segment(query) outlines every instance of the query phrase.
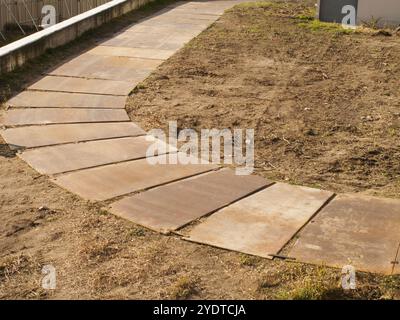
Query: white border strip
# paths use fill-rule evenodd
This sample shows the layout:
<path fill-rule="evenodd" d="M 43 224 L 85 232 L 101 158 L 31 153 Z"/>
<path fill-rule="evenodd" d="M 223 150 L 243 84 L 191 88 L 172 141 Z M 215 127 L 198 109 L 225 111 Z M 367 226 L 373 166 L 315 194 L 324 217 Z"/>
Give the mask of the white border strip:
<path fill-rule="evenodd" d="M 112 1 L 78 15 L 40 31 L 16 41 L 9 44 L 0 48 L 0 58 L 9 54 L 17 50 L 55 33 L 70 26 L 89 18 L 109 9 L 119 5 L 130 0 L 112 0 Z"/>

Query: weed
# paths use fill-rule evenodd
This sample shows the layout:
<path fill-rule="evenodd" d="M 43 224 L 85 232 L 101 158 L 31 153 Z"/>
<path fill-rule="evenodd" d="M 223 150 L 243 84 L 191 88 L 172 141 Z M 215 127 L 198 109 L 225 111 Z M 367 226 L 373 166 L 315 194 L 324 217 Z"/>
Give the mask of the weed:
<path fill-rule="evenodd" d="M 334 297 L 340 296 L 343 290 L 339 287 L 339 283 L 332 283 L 328 276 L 328 269 L 323 266 L 317 268 L 316 274 L 312 277 L 313 276 L 306 276 L 294 289 L 287 291 L 282 291 L 277 294 L 277 299 L 288 300 L 317 300 L 328 299 Z"/>
<path fill-rule="evenodd" d="M 245 266 L 254 267 L 258 265 L 260 261 L 260 257 L 259 259 L 258 257 L 245 254 L 240 254 L 239 259 L 241 265 Z"/>
<path fill-rule="evenodd" d="M 299 20 L 306 21 L 311 21 L 315 20 L 316 13 L 316 9 L 314 8 L 306 8 L 300 13 L 295 17 Z"/>
<path fill-rule="evenodd" d="M 278 271 L 277 273 L 269 273 L 263 276 L 262 277 L 258 282 L 257 289 L 257 291 L 262 293 L 273 287 L 277 287 L 281 284 L 282 280 L 282 278 Z"/>
<path fill-rule="evenodd" d="M 301 14 L 296 17 L 296 18 L 303 21 L 313 21 L 314 19 L 314 17 L 312 16 L 307 15 L 303 14 Z"/>
<path fill-rule="evenodd" d="M 136 227 L 138 228 L 135 228 L 129 231 L 129 235 L 135 237 L 142 237 L 146 236 L 146 231 L 142 228 Z"/>
<path fill-rule="evenodd" d="M 355 32 L 355 30 L 354 29 L 350 29 L 344 28 L 341 24 L 333 23 L 322 22 L 318 20 L 312 20 L 310 21 L 297 23 L 301 27 L 306 28 L 314 32 L 328 32 L 338 34 L 351 34 Z"/>
<path fill-rule="evenodd" d="M 240 8 L 268 8 L 279 7 L 279 5 L 281 4 L 268 1 L 260 1 L 256 2 L 247 2 L 239 4 L 235 7 L 235 9 Z"/>
<path fill-rule="evenodd" d="M 105 216 L 109 214 L 109 213 L 106 209 L 102 208 L 99 210 L 99 215 Z"/>
<path fill-rule="evenodd" d="M 184 277 L 179 278 L 172 288 L 171 297 L 173 299 L 187 299 L 191 296 L 197 292 L 197 288 L 196 281 L 192 278 L 186 276 L 182 276 Z"/>
<path fill-rule="evenodd" d="M 110 260 L 119 250 L 118 246 L 117 246 L 110 241 L 106 241 L 97 241 L 90 244 L 84 247 L 80 251 L 81 256 L 88 262 L 102 262 Z"/>
<path fill-rule="evenodd" d="M 390 275 L 392 276 L 387 276 L 383 278 L 382 282 L 382 286 L 387 290 L 390 292 L 396 292 L 399 296 L 400 294 L 400 275 Z"/>
<path fill-rule="evenodd" d="M 380 18 L 376 18 L 372 17 L 372 18 L 368 20 L 362 21 L 362 25 L 367 28 L 368 28 L 377 30 L 381 28 L 379 28 Z"/>

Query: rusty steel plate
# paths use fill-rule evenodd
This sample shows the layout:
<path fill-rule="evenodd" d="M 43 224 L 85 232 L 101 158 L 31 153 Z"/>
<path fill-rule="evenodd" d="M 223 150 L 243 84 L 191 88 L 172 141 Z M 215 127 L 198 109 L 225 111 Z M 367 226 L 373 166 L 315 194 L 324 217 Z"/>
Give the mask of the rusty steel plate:
<path fill-rule="evenodd" d="M 169 5 L 167 8 L 173 8 L 173 10 L 186 9 L 200 10 L 199 11 L 199 12 L 203 12 L 205 10 L 220 10 L 222 14 L 225 10 L 230 8 L 237 4 L 244 2 L 240 0 L 236 1 L 219 1 L 191 2 L 180 2 Z"/>
<path fill-rule="evenodd" d="M 204 28 L 201 26 L 191 25 L 191 28 L 182 29 L 181 27 L 177 27 L 173 25 L 167 25 L 160 27 L 161 26 L 148 25 L 136 24 L 125 29 L 120 35 L 123 34 L 126 36 L 131 36 L 134 34 L 138 34 L 140 33 L 145 34 L 166 35 L 169 37 L 173 36 L 186 35 L 192 35 L 193 37 L 200 33 Z"/>
<path fill-rule="evenodd" d="M 100 122 L 123 121 L 130 121 L 129 117 L 124 109 L 79 109 L 73 108 L 69 109 L 47 108 L 32 108 L 28 109 L 15 109 L 9 110 L 4 114 L 3 125 L 9 126 L 39 124 L 68 123 L 91 122 Z"/>
<path fill-rule="evenodd" d="M 166 13 L 170 12 L 182 14 L 186 14 L 205 15 L 218 16 L 222 15 L 225 9 L 224 8 L 212 7 L 190 6 L 186 6 L 186 8 L 183 4 L 183 6 L 175 6 L 171 11 L 171 7 L 166 7 L 168 8 L 159 11 L 159 13 L 161 13 L 166 12 Z"/>
<path fill-rule="evenodd" d="M 169 32 L 161 33 L 153 33 L 151 37 L 146 33 L 142 32 L 132 32 L 126 31 L 113 38 L 102 43 L 102 46 L 123 47 L 131 48 L 154 49 L 166 50 L 172 52 L 174 52 L 182 47 L 186 43 L 199 33 L 201 30 L 197 25 L 198 30 L 194 32 L 188 33 L 188 29 L 190 29 L 190 25 L 175 24 L 171 25 L 157 25 L 149 24 L 154 29 L 159 28 L 161 31 L 164 27 L 168 29 L 172 27 L 186 30 L 186 33 L 173 33 Z"/>
<path fill-rule="evenodd" d="M 55 183 L 68 190 L 81 196 L 86 199 L 102 201 L 126 194 L 178 180 L 214 169 L 218 166 L 212 165 L 190 164 L 186 165 L 180 164 L 151 164 L 145 159 L 115 164 L 74 172 L 61 175 L 54 179 Z"/>
<path fill-rule="evenodd" d="M 136 48 L 118 47 L 102 46 L 98 46 L 87 52 L 87 54 L 105 56 L 112 56 L 131 57 L 152 59 L 163 60 L 167 59 L 174 54 L 174 51 L 156 49 Z"/>
<path fill-rule="evenodd" d="M 125 106 L 126 97 L 120 96 L 95 95 L 91 94 L 68 93 L 58 92 L 27 91 L 24 91 L 19 94 L 7 102 L 7 105 L 13 107 L 47 108 L 106 108 L 123 109 Z"/>
<path fill-rule="evenodd" d="M 171 30 L 170 32 L 165 35 L 159 35 L 159 37 L 165 39 L 157 39 L 154 37 L 150 38 L 152 42 L 158 41 L 158 45 L 162 47 L 166 43 L 173 43 L 183 45 L 191 40 L 200 33 L 198 31 L 184 32 L 180 32 Z M 142 44 L 145 46 L 149 42 L 147 33 L 141 33 L 131 32 L 128 30 L 121 33 L 113 39 L 118 40 L 127 41 L 130 43 L 135 43 L 139 45 Z"/>
<path fill-rule="evenodd" d="M 5 141 L 11 146 L 28 148 L 55 145 L 65 143 L 122 137 L 143 135 L 144 131 L 134 123 L 130 122 L 117 122 L 113 123 L 99 123 L 77 124 L 68 124 L 24 127 L 16 128 L 12 128 L 0 131 Z"/>
<path fill-rule="evenodd" d="M 346 265 L 351 265 L 358 270 L 388 274 L 392 272 L 393 264 L 400 240 L 400 200 L 385 199 L 347 194 L 338 196 L 321 211 L 302 231 L 299 238 L 292 249 L 290 255 L 303 262 L 317 264 L 324 264 L 341 268 Z"/>
<path fill-rule="evenodd" d="M 106 41 L 101 44 L 103 46 L 114 46 L 121 47 L 140 48 L 144 48 L 157 49 L 168 39 L 170 35 L 165 33 L 159 34 L 153 34 L 150 36 L 145 33 L 141 33 L 127 32 L 125 33 L 121 33 L 114 37 Z"/>
<path fill-rule="evenodd" d="M 119 80 L 132 81 L 139 82 L 143 80 L 164 61 L 162 60 L 122 57 L 120 56 L 102 56 L 98 55 L 84 54 L 66 63 L 52 71 L 49 74 L 57 76 L 83 77 L 85 78 Z"/>
<path fill-rule="evenodd" d="M 193 11 L 183 10 L 171 10 L 165 9 L 161 12 L 158 12 L 158 15 L 155 16 L 156 19 L 162 19 L 169 20 L 174 19 L 172 20 L 176 21 L 176 19 L 182 19 L 192 21 L 201 21 L 203 20 L 211 22 L 215 21 L 219 18 L 218 15 L 213 14 L 201 13 L 191 10 Z"/>
<path fill-rule="evenodd" d="M 182 46 L 183 46 L 183 43 L 175 44 L 174 42 L 174 47 L 171 48 L 171 44 L 166 48 L 164 48 L 166 43 L 169 41 L 165 40 L 160 40 L 149 37 L 146 39 L 140 41 L 135 39 L 132 39 L 128 37 L 123 38 L 114 38 L 103 43 L 102 42 L 102 46 L 122 47 L 133 48 L 158 49 L 173 51 L 174 52 Z"/>
<path fill-rule="evenodd" d="M 201 26 L 205 29 L 210 24 L 217 20 L 218 16 L 209 16 L 207 17 L 200 15 L 196 17 L 190 17 L 180 16 L 171 14 L 167 16 L 162 15 L 150 17 L 140 23 L 143 25 L 156 25 L 154 26 L 163 25 L 169 25 L 174 26 L 182 24 Z"/>
<path fill-rule="evenodd" d="M 54 174 L 113 163 L 142 158 L 146 158 L 146 152 L 151 144 L 154 144 L 155 139 L 151 136 L 141 136 L 139 137 L 132 137 L 102 140 L 72 144 L 61 145 L 29 150 L 22 153 L 20 157 L 28 163 L 32 167 L 39 172 L 45 174 Z"/>
<path fill-rule="evenodd" d="M 177 229 L 192 221 L 217 210 L 237 200 L 266 186 L 271 183 L 263 178 L 256 176 L 241 176 L 235 175 L 234 171 L 226 169 L 187 179 L 174 183 L 156 188 L 121 200 L 112 204 L 110 212 L 136 223 L 156 231 L 164 233 Z"/>
<path fill-rule="evenodd" d="M 140 32 L 132 32 L 126 31 L 129 29 L 122 31 L 111 39 L 117 39 L 134 41 L 139 43 L 143 42 L 147 42 L 151 43 L 154 41 L 162 42 L 167 40 L 168 39 L 173 36 L 170 32 L 166 31 L 166 30 L 161 33 L 156 33 L 149 35 L 148 33 Z M 158 29 L 162 30 L 162 27 Z M 145 27 L 147 26 L 143 26 L 141 27 Z"/>
<path fill-rule="evenodd" d="M 100 94 L 105 94 L 118 96 L 127 96 L 131 92 L 135 85 L 129 82 L 112 80 L 86 79 L 68 77 L 46 76 L 29 87 L 29 89 L 34 90 L 50 91 L 83 93 Z"/>
<path fill-rule="evenodd" d="M 272 259 L 272 255 L 277 254 L 297 232 L 333 195 L 331 192 L 286 184 L 278 183 L 263 190 L 217 212 L 189 231 L 185 239 L 195 242 L 212 245 L 213 246 Z"/>

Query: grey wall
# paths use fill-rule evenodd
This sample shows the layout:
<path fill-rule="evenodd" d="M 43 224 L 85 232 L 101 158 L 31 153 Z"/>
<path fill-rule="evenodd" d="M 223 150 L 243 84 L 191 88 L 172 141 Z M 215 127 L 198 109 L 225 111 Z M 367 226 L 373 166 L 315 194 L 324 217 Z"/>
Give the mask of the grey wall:
<path fill-rule="evenodd" d="M 360 24 L 365 21 L 370 21 L 373 19 L 378 19 L 381 26 L 389 25 L 394 26 L 400 25 L 400 0 L 318 0 L 319 8 L 318 16 L 321 21 L 341 23 L 342 19 L 344 16 L 341 12 L 344 5 L 352 5 L 356 7 L 357 11 L 357 23 Z"/>
<path fill-rule="evenodd" d="M 359 23 L 373 19 L 377 18 L 380 19 L 380 25 L 392 25 L 396 26 L 400 25 L 400 0 L 359 0 L 358 17 Z"/>

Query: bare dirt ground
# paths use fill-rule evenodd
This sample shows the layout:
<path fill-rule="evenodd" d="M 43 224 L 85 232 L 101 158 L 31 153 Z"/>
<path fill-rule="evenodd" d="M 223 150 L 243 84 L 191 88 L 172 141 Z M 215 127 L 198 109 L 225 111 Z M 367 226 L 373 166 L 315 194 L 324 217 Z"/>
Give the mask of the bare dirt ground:
<path fill-rule="evenodd" d="M 178 120 L 181 127 L 197 128 L 256 127 L 258 172 L 274 179 L 324 187 L 336 191 L 369 191 L 388 196 L 398 196 L 399 180 L 399 114 L 398 80 L 399 70 L 399 38 L 385 38 L 362 35 L 338 35 L 328 31 L 310 33 L 293 18 L 303 8 L 281 6 L 270 8 L 259 6 L 238 8 L 230 11 L 186 48 L 161 66 L 131 97 L 129 107 L 132 118 L 146 128 L 164 128 L 168 120 Z M 400 298 L 400 278 L 358 273 L 358 289 L 350 293 L 340 290 L 340 270 L 258 258 L 186 242 L 174 236 L 166 237 L 137 226 L 103 211 L 100 204 L 94 205 L 55 186 L 24 163 L 0 140 L 0 202 L 2 222 L 0 229 L 0 299 L 39 299 L 152 299 L 156 298 L 203 299 L 321 299 L 344 298 L 381 299 Z M 41 288 L 42 266 L 52 264 L 57 270 L 57 289 L 49 292 Z M 20 72 L 11 76 L 0 85 L 5 99 L 23 83 Z M 34 67 L 24 81 L 29 81 L 44 67 Z M 83 48 L 77 43 L 68 53 L 77 52 Z"/>
<path fill-rule="evenodd" d="M 205 128 L 255 128 L 256 172 L 273 179 L 322 188 L 338 192 L 357 192 L 362 191 L 383 196 L 400 197 L 400 95 L 399 86 L 400 64 L 400 36 L 387 37 L 365 33 L 352 34 L 307 20 L 312 14 L 307 5 L 281 5 L 272 6 L 242 5 L 227 13 L 212 27 L 203 33 L 165 63 L 132 95 L 128 105 L 131 117 L 147 129 L 156 128 L 166 128 L 169 120 L 177 120 L 179 128 L 192 128 L 198 130 Z"/>

